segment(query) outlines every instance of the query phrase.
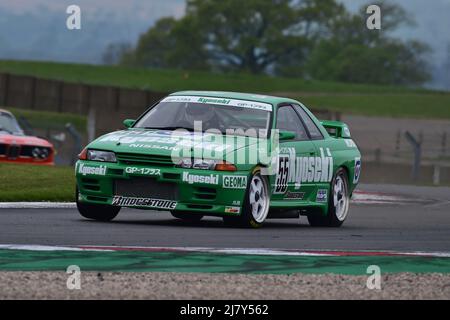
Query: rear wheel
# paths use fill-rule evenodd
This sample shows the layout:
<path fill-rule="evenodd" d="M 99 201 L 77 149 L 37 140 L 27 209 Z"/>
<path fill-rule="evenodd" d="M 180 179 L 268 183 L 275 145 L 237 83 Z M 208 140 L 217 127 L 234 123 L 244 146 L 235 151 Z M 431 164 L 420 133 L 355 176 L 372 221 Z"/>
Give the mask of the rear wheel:
<path fill-rule="evenodd" d="M 260 171 L 256 170 L 253 175 L 248 186 L 242 212 L 240 216 L 224 216 L 223 219 L 226 225 L 250 227 L 255 228 L 261 227 L 268 214 L 270 203 L 270 196 L 267 178 L 261 175 Z"/>
<path fill-rule="evenodd" d="M 110 221 L 116 217 L 120 211 L 121 207 L 117 207 L 109 205 L 105 205 L 89 204 L 78 201 L 79 196 L 78 187 L 76 193 L 76 202 L 77 208 L 81 216 L 90 219 L 100 221 Z"/>
<path fill-rule="evenodd" d="M 349 195 L 349 190 L 348 179 L 346 171 L 341 167 L 336 173 L 331 183 L 330 191 L 330 195 L 328 201 L 328 212 L 326 216 L 318 215 L 309 215 L 308 218 L 309 224 L 312 226 L 337 227 L 341 226 L 345 220 L 348 214 L 350 198 Z"/>
<path fill-rule="evenodd" d="M 201 220 L 204 216 L 200 214 L 193 213 L 181 211 L 171 211 L 172 216 L 178 219 L 191 222 L 197 222 Z"/>

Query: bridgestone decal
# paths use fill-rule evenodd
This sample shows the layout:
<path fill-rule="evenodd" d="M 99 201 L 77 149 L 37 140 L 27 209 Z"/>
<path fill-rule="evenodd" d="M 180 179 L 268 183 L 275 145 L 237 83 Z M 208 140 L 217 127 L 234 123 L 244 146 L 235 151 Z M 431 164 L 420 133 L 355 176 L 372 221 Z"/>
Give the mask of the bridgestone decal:
<path fill-rule="evenodd" d="M 175 209 L 177 202 L 169 200 L 157 199 L 146 198 L 134 197 L 114 196 L 112 203 L 113 206 L 137 207 L 145 207 L 163 209 Z"/>

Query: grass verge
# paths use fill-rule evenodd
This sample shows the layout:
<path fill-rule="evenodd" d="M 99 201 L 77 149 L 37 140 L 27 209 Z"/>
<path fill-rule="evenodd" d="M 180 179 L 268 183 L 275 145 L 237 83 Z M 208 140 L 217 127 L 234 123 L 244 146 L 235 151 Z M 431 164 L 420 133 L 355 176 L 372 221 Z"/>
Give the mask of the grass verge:
<path fill-rule="evenodd" d="M 24 117 L 31 124 L 33 128 L 44 128 L 42 129 L 52 128 L 59 129 L 64 127 L 68 123 L 73 124 L 78 131 L 82 133 L 86 132 L 87 126 L 87 120 L 86 116 L 79 115 L 67 113 L 61 113 L 44 111 L 40 111 L 17 108 L 7 107 L 2 107 L 5 109 L 13 113 L 16 118 Z"/>
<path fill-rule="evenodd" d="M 0 60 L 0 72 L 6 72 L 14 74 L 35 76 L 43 78 L 60 80 L 70 82 L 144 89 L 162 92 L 170 92 L 182 90 L 212 90 L 235 91 L 275 94 L 295 98 L 303 102 L 310 108 L 322 108 L 354 114 L 372 116 L 403 117 L 430 119 L 450 119 L 450 92 L 443 92 L 414 88 L 409 88 L 397 86 L 386 86 L 329 82 L 246 74 L 222 74 L 197 71 L 175 70 L 165 70 L 138 68 L 45 62 Z"/>
<path fill-rule="evenodd" d="M 101 85 L 108 85 L 152 90 L 166 92 L 181 90 L 217 90 L 259 92 L 331 92 L 374 93 L 399 93 L 412 92 L 427 93 L 427 90 L 419 89 L 411 89 L 395 86 L 381 86 L 305 80 L 296 78 L 286 78 L 247 74 L 225 74 L 196 71 L 137 68 L 80 64 L 28 61 L 0 60 L 0 72 L 8 72 L 14 74 L 28 75 L 71 82 L 76 82 Z"/>
<path fill-rule="evenodd" d="M 75 185 L 74 169 L 71 167 L 52 167 L 33 165 L 5 164 L 0 164 L 0 175 L 1 179 L 0 188 L 0 202 L 33 201 L 74 201 Z"/>

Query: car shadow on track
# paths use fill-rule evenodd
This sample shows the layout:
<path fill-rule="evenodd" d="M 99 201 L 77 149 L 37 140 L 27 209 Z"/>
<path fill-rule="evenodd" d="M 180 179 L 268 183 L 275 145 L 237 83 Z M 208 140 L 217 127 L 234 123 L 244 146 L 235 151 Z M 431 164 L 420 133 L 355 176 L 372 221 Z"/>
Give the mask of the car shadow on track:
<path fill-rule="evenodd" d="M 146 226 L 158 226 L 190 228 L 209 228 L 232 229 L 251 229 L 237 226 L 226 226 L 221 219 L 208 219 L 195 222 L 190 222 L 177 219 L 157 219 L 147 220 L 149 219 L 141 220 L 129 220 L 119 219 L 108 222 L 105 222 L 83 219 L 78 220 L 84 223 L 97 223 L 102 224 L 123 225 Z M 289 229 L 310 228 L 310 226 L 305 222 L 300 223 L 298 219 L 287 219 L 283 221 L 278 220 L 276 221 L 269 220 L 264 223 L 262 229 Z"/>

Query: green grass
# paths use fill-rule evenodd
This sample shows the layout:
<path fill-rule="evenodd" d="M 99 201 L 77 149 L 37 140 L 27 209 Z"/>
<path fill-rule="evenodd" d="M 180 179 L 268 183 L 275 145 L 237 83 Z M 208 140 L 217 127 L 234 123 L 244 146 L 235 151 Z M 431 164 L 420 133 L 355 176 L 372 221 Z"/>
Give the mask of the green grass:
<path fill-rule="evenodd" d="M 67 113 L 61 113 L 44 111 L 40 111 L 24 109 L 8 107 L 2 107 L 5 109 L 13 113 L 16 118 L 25 117 L 31 125 L 35 128 L 53 128 L 57 129 L 62 128 L 68 123 L 72 123 L 79 132 L 86 132 L 87 124 L 87 120 L 86 116 L 79 115 Z"/>
<path fill-rule="evenodd" d="M 198 71 L 162 70 L 105 66 L 43 62 L 0 60 L 0 72 L 7 72 L 15 74 L 30 75 L 44 78 L 99 85 L 108 85 L 144 89 L 163 92 L 171 92 L 181 90 L 217 90 L 251 92 L 274 94 L 296 98 L 303 102 L 310 108 L 323 108 L 355 114 L 374 116 L 381 116 L 446 119 L 450 119 L 450 92 L 441 92 L 415 88 L 410 88 L 395 86 L 382 86 L 313 81 L 299 79 L 264 76 L 258 76 L 247 74 L 218 74 Z"/>
<path fill-rule="evenodd" d="M 180 90 L 215 90 L 261 92 L 327 92 L 380 93 L 429 92 L 422 89 L 410 89 L 398 87 L 379 86 L 313 81 L 291 78 L 284 78 L 265 76 L 257 76 L 249 74 L 216 74 L 207 72 L 174 70 L 163 70 L 89 65 L 46 62 L 0 60 L 0 72 L 9 72 L 14 74 L 31 75 L 46 78 L 68 81 L 101 85 L 112 85 L 133 88 L 148 89 L 157 91 L 168 92 Z"/>
<path fill-rule="evenodd" d="M 305 103 L 308 106 L 354 114 L 372 116 L 383 116 L 399 118 L 447 119 L 450 119 L 450 94 L 437 93 L 435 94 L 422 94 L 413 93 L 409 94 L 388 94 L 366 95 L 337 95 L 315 96 L 294 97 Z"/>
<path fill-rule="evenodd" d="M 0 175 L 1 179 L 0 188 L 0 202 L 19 201 L 74 201 L 74 188 L 75 184 L 74 171 L 73 167 L 52 167 L 32 165 L 6 164 L 0 164 Z"/>

